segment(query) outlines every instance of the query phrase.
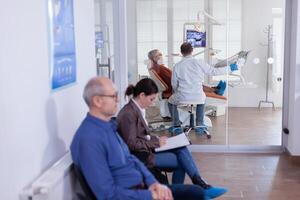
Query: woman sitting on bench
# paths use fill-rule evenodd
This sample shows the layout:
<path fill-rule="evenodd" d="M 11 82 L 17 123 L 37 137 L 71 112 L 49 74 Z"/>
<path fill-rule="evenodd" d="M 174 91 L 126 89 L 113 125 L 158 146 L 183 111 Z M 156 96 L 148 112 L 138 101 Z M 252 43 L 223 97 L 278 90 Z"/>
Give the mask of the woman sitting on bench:
<path fill-rule="evenodd" d="M 118 131 L 119 133 L 127 144 L 131 152 L 137 156 L 136 152 L 145 152 L 149 155 L 145 162 L 146 167 L 171 168 L 175 168 L 172 179 L 173 184 L 184 182 L 185 172 L 190 177 L 193 183 L 202 187 L 210 198 L 214 198 L 223 194 L 227 191 L 227 189 L 218 187 L 213 187 L 206 183 L 201 177 L 195 162 L 189 150 L 185 147 L 170 150 L 159 153 L 154 153 L 155 148 L 160 147 L 166 144 L 167 137 L 165 136 L 159 137 L 151 135 L 148 126 L 148 124 L 145 118 L 145 109 L 149 107 L 153 103 L 157 96 L 158 91 L 158 87 L 152 79 L 146 78 L 139 81 L 136 85 L 137 86 L 129 85 L 125 93 L 126 96 L 133 96 L 128 103 L 122 108 L 117 117 L 118 127 Z"/>

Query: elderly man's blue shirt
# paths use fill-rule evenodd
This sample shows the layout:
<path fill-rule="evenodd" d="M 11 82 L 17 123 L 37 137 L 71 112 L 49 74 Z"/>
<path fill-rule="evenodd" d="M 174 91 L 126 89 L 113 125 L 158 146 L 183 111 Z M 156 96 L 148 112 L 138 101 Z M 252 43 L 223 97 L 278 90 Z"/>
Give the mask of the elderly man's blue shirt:
<path fill-rule="evenodd" d="M 74 164 L 80 168 L 93 192 L 98 199 L 148 199 L 152 199 L 151 194 L 149 190 L 134 190 L 130 188 L 143 183 L 150 185 L 157 181 L 147 169 L 136 157 L 130 154 L 127 146 L 116 131 L 116 124 L 114 120 L 107 122 L 99 119 L 89 114 L 87 115 L 74 136 L 71 146 L 71 153 Z"/>

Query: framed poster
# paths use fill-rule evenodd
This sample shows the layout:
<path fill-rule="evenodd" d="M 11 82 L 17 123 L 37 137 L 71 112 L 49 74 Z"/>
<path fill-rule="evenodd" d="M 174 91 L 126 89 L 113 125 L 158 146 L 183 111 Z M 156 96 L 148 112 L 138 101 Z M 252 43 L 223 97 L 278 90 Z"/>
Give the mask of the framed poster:
<path fill-rule="evenodd" d="M 51 71 L 50 75 L 51 85 L 52 90 L 54 90 L 62 87 L 76 82 L 76 63 L 75 40 L 74 26 L 73 5 L 73 0 L 48 0 L 48 7 L 50 31 L 50 61 Z"/>

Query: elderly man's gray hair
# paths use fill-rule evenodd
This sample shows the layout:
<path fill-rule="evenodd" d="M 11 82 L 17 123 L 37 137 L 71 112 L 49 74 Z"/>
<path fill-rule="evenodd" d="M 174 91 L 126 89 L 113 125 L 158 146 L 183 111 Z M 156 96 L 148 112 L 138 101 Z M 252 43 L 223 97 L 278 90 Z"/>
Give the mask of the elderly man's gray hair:
<path fill-rule="evenodd" d="M 150 60 L 154 60 L 153 59 L 155 56 L 159 51 L 158 49 L 154 49 L 148 52 L 148 57 Z"/>
<path fill-rule="evenodd" d="M 92 100 L 92 99 L 94 96 L 103 94 L 103 84 L 102 86 L 101 81 L 98 80 L 98 77 L 93 77 L 95 78 L 90 79 L 86 85 L 84 89 L 83 96 L 83 97 L 85 101 L 88 106 L 91 106 Z"/>

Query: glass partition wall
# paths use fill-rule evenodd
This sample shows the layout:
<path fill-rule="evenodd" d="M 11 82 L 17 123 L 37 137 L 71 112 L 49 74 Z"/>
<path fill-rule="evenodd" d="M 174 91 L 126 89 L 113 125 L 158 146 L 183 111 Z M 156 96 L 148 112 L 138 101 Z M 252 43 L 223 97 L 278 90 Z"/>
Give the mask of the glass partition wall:
<path fill-rule="evenodd" d="M 228 88 L 228 95 L 229 99 L 228 104 L 228 142 L 232 145 L 250 145 L 254 146 L 271 145 L 281 145 L 282 115 L 283 79 L 283 68 L 284 14 L 285 1 L 281 0 L 271 1 L 247 1 L 243 0 L 241 5 L 242 15 L 241 33 L 240 36 L 242 43 L 242 47 L 247 50 L 250 50 L 246 64 L 241 70 L 242 79 L 243 77 L 242 85 L 238 85 Z M 233 23 L 229 30 L 230 34 L 235 27 Z M 253 18 L 253 14 L 255 11 L 261 14 Z M 230 7 L 234 6 L 230 4 Z"/>
<path fill-rule="evenodd" d="M 281 146 L 281 124 L 283 55 L 284 1 L 280 0 L 273 1 L 269 0 L 181 0 L 136 0 L 136 24 L 137 42 L 136 46 L 137 52 L 137 66 L 139 78 L 147 77 L 154 78 L 153 73 L 149 73 L 149 64 L 147 55 L 150 50 L 157 49 L 163 54 L 164 66 L 172 70 L 175 64 L 181 60 L 180 45 L 187 40 L 194 45 L 193 58 L 203 60 L 213 66 L 223 60 L 227 65 L 234 64 L 238 65 L 238 70 L 232 72 L 229 68 L 226 74 L 218 76 L 205 76 L 203 84 L 210 87 L 218 86 L 221 80 L 226 82 L 226 89 L 223 95 L 207 95 L 205 103 L 205 118 L 204 123 L 211 137 L 193 130 L 188 133 L 193 144 L 202 146 L 211 145 L 222 146 L 226 149 L 241 145 L 254 147 L 267 145 Z M 147 120 L 154 133 L 159 135 L 164 134 L 171 135 L 169 127 L 173 125 L 167 105 L 168 99 L 161 97 L 161 91 L 156 103 L 147 110 Z M 179 104 L 178 109 L 183 128 L 196 125 L 190 121 L 191 111 L 195 120 L 195 106 L 191 102 Z M 259 16 L 253 17 L 253 12 L 261 11 Z"/>
<path fill-rule="evenodd" d="M 94 0 L 95 16 L 95 47 L 96 65 L 97 75 L 101 76 L 105 76 L 114 79 L 114 60 L 113 53 L 114 49 L 113 24 L 113 0 Z"/>

